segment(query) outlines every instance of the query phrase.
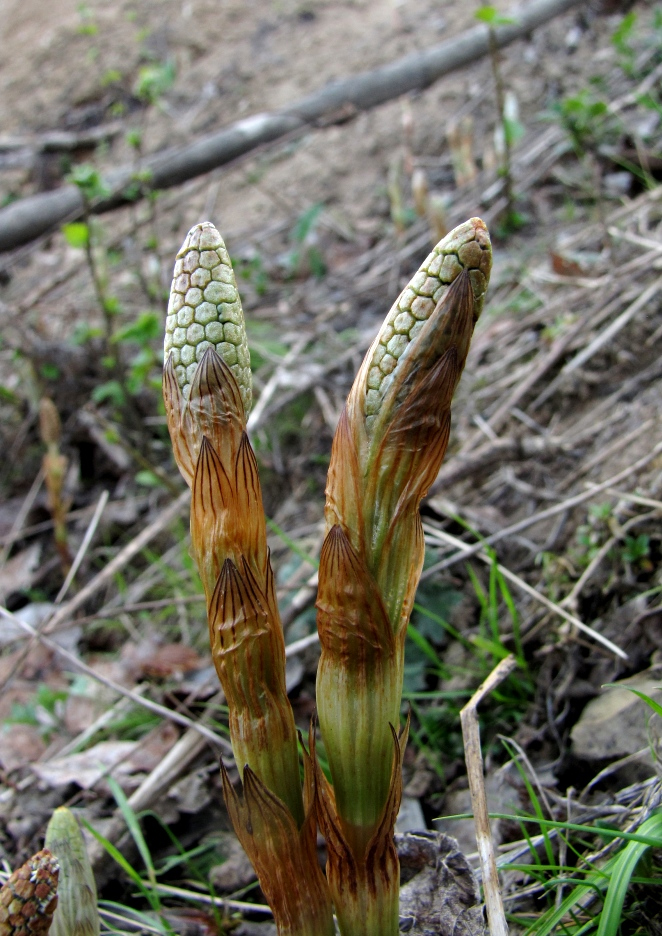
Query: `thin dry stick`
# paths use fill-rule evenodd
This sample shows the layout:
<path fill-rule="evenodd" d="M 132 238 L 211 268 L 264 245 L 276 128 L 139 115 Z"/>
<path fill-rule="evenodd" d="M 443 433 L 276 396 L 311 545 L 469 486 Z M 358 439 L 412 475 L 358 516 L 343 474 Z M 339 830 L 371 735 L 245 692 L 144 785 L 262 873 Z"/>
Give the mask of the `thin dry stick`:
<path fill-rule="evenodd" d="M 567 596 L 559 603 L 560 607 L 569 607 L 576 610 L 578 596 L 586 584 L 613 547 L 633 527 L 655 517 L 662 504 L 660 504 L 656 509 L 646 514 L 635 516 L 620 526 L 618 533 L 607 540 L 594 556 Z"/>
<path fill-rule="evenodd" d="M 494 846 L 491 834 L 484 780 L 483 761 L 480 743 L 480 732 L 477 711 L 478 705 L 488 695 L 517 667 L 516 658 L 511 654 L 499 663 L 460 712 L 468 780 L 475 826 L 476 838 L 481 867 L 485 902 L 490 932 L 490 936 L 509 936 L 499 885 Z"/>
<path fill-rule="evenodd" d="M 251 913 L 255 912 L 269 916 L 273 915 L 270 906 L 263 904 L 256 904 L 212 896 L 207 893 L 192 891 L 169 885 L 159 883 L 155 885 L 145 880 L 145 885 L 159 893 L 168 896 L 176 897 L 232 910 L 246 911 Z"/>
<path fill-rule="evenodd" d="M 565 491 L 570 487 L 581 477 L 586 474 L 595 466 L 606 462 L 607 457 L 627 446 L 642 434 L 649 431 L 654 424 L 654 420 L 650 419 L 642 423 L 633 430 L 619 437 L 612 443 L 605 447 L 600 447 L 597 453 L 591 458 L 582 462 L 578 468 L 565 477 L 558 487 L 558 491 Z"/>
<path fill-rule="evenodd" d="M 662 276 L 655 281 L 632 303 L 603 331 L 585 348 L 570 361 L 561 371 L 561 375 L 569 373 L 583 365 L 621 330 L 655 295 L 662 287 Z"/>
<path fill-rule="evenodd" d="M 101 496 L 96 509 L 74 561 L 71 566 L 63 584 L 55 600 L 56 606 L 61 601 L 73 580 L 76 573 L 88 548 L 108 499 L 108 492 L 104 491 Z M 23 665 L 34 646 L 36 638 L 30 638 L 15 660 L 10 670 L 5 676 L 0 688 L 7 688 L 11 683 Z M 48 622 L 47 618 L 36 628 L 39 633 L 43 632 Z"/>
<path fill-rule="evenodd" d="M 616 655 L 623 659 L 628 659 L 628 655 L 619 647 L 575 616 L 571 614 L 539 592 L 525 581 L 500 563 L 496 563 L 497 570 L 507 579 L 529 595 L 544 605 L 551 611 L 563 618 L 604 646 Z M 477 550 L 468 546 L 455 537 L 424 524 L 424 530 L 436 538 L 455 546 L 460 550 L 464 549 L 464 556 L 475 555 L 479 559 L 489 565 L 493 562 L 492 558 Z"/>
<path fill-rule="evenodd" d="M 185 769 L 202 751 L 207 739 L 194 727 L 188 729 L 175 743 L 156 767 L 133 793 L 128 800 L 129 805 L 134 812 L 138 813 L 151 807 L 155 800 L 165 792 L 178 778 Z M 105 831 L 105 837 L 114 845 L 126 831 L 126 821 L 118 809 Z M 108 853 L 100 843 L 93 842 L 90 849 L 90 859 L 93 867 L 97 868 L 108 859 Z M 224 698 L 220 692 L 211 701 Z"/>
<path fill-rule="evenodd" d="M 18 669 L 40 635 L 52 633 L 64 622 L 69 623 L 73 612 L 104 585 L 106 581 L 122 568 L 158 533 L 173 519 L 190 498 L 190 492 L 187 490 L 151 524 L 136 537 L 76 595 L 35 631 L 21 656 L 0 684 L 0 689 L 6 688 L 13 679 Z"/>
<path fill-rule="evenodd" d="M 45 760 L 50 760 L 56 757 L 61 758 L 78 751 L 98 732 L 116 720 L 120 714 L 125 715 L 130 709 L 130 699 L 122 697 L 110 707 L 104 710 L 100 716 L 63 747 L 56 750 Z M 147 682 L 136 685 L 134 692 L 141 694 L 149 687 Z"/>
<path fill-rule="evenodd" d="M 543 520 L 568 510 L 592 498 L 598 493 L 605 491 L 631 475 L 636 473 L 648 465 L 662 450 L 662 442 L 656 445 L 649 453 L 625 469 L 600 484 L 594 485 L 588 490 L 537 513 L 497 532 L 470 546 L 462 543 L 462 550 L 433 565 L 423 572 L 421 576 L 421 581 L 427 578 L 436 572 L 441 571 L 472 555 L 479 553 L 482 549 L 535 524 Z"/>
<path fill-rule="evenodd" d="M 0 607 L 0 616 L 16 624 L 32 637 L 36 639 L 53 652 L 82 672 L 106 686 L 118 694 L 127 697 L 137 704 L 151 711 L 184 727 L 194 729 L 230 756 L 232 755 L 232 748 L 228 741 L 216 734 L 205 726 L 192 720 L 178 712 L 169 709 L 140 695 L 134 691 L 95 671 L 74 654 L 64 648 L 25 622 L 21 620 L 3 607 Z"/>
<path fill-rule="evenodd" d="M 158 518 L 150 524 L 126 546 L 78 593 L 49 620 L 44 631 L 48 635 L 64 622 L 69 620 L 74 612 L 95 594 L 123 568 L 159 533 L 164 529 L 188 506 L 191 492 L 187 489 L 165 509 L 161 512 Z M 615 483 L 613 478 L 611 483 Z"/>
<path fill-rule="evenodd" d="M 109 493 L 106 489 L 101 495 L 94 513 L 78 551 L 60 590 L 55 599 L 55 604 L 59 605 L 64 598 L 76 574 L 89 547 L 109 498 Z"/>
<path fill-rule="evenodd" d="M 0 568 L 6 563 L 10 548 L 15 539 L 17 539 L 26 518 L 38 494 L 44 479 L 44 470 L 43 466 L 38 473 L 19 510 L 12 525 L 10 532 L 0 553 Z"/>
<path fill-rule="evenodd" d="M 569 614 L 566 610 L 542 594 L 505 566 L 497 562 L 496 567 L 503 577 L 549 609 L 586 634 L 624 660 L 628 659 L 627 653 L 606 637 L 594 630 L 573 614 Z M 473 547 L 467 547 L 462 541 L 447 533 L 443 533 L 439 530 L 434 530 L 437 537 L 460 548 L 464 547 L 467 552 Z M 482 552 L 471 553 L 488 565 L 492 565 L 493 560 Z"/>
<path fill-rule="evenodd" d="M 607 489 L 607 493 L 624 501 L 644 506 L 652 507 L 656 510 L 662 510 L 662 501 L 647 497 L 635 494 L 620 491 L 614 488 Z"/>
<path fill-rule="evenodd" d="M 248 419 L 248 431 L 252 431 L 261 421 L 268 404 L 278 388 L 283 377 L 300 355 L 309 340 L 307 337 L 300 337 L 294 343 L 282 360 L 281 364 L 275 370 L 265 385 L 256 404 L 253 408 Z"/>

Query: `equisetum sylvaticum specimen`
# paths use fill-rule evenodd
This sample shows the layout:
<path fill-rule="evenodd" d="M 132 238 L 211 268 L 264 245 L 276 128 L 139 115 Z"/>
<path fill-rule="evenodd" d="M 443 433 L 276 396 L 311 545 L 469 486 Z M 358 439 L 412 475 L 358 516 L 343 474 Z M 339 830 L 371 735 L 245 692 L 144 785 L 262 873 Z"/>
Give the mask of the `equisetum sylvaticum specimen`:
<path fill-rule="evenodd" d="M 332 778 L 330 783 L 316 761 L 314 731 L 310 732 L 310 754 L 303 748 L 303 789 L 300 778 L 296 728 L 286 691 L 284 643 L 268 549 L 256 460 L 245 428 L 252 397 L 250 364 L 243 315 L 230 260 L 220 235 L 209 222 L 195 226 L 177 256 L 166 326 L 164 392 L 169 429 L 177 463 L 192 492 L 191 523 L 192 549 L 205 589 L 212 654 L 228 704 L 233 751 L 244 782 L 240 798 L 223 772 L 224 792 L 236 833 L 253 863 L 281 934 L 333 934 L 332 905 L 343 936 L 394 936 L 398 931 L 399 866 L 392 836 L 401 798 L 401 764 L 408 729 L 399 730 L 405 635 L 422 566 L 424 546 L 418 505 L 438 473 L 449 438 L 451 400 L 461 375 L 489 279 L 492 255 L 487 228 L 475 218 L 452 231 L 437 245 L 394 304 L 357 375 L 335 434 L 326 492 L 326 537 L 321 554 L 317 608 L 322 651 L 316 684 L 319 723 Z M 325 878 L 317 859 L 317 825 L 326 839 L 328 858 Z"/>

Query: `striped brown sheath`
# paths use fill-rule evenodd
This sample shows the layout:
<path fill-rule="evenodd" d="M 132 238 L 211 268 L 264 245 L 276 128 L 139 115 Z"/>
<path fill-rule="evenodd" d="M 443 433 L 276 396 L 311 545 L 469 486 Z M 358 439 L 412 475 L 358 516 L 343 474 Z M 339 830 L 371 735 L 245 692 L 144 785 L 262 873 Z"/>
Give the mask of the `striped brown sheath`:
<path fill-rule="evenodd" d="M 242 311 L 230 260 L 220 235 L 210 223 L 193 227 L 177 256 L 166 324 L 164 394 L 168 424 L 176 461 L 192 491 L 191 524 L 192 551 L 205 589 L 212 656 L 226 697 L 233 750 L 243 778 L 243 799 L 237 795 L 223 772 L 226 803 L 237 834 L 253 864 L 282 936 L 332 936 L 334 930 L 328 887 L 317 861 L 314 797 L 315 777 L 309 761 L 305 766 L 304 790 L 302 794 L 295 724 L 286 690 L 284 641 L 269 556 L 257 463 L 245 429 L 252 396 L 250 362 Z"/>
<path fill-rule="evenodd" d="M 405 636 L 424 557 L 424 544 L 418 505 L 438 473 L 449 438 L 451 401 L 465 364 L 474 327 L 481 310 L 491 267 L 491 244 L 483 221 L 473 218 L 450 233 L 437 245 L 395 303 L 364 360 L 348 398 L 335 435 L 326 491 L 326 535 L 319 568 L 318 626 L 322 648 L 317 680 L 317 701 L 320 725 L 333 782 L 329 784 L 318 767 L 320 825 L 328 843 L 327 875 L 343 936 L 395 936 L 398 930 L 398 862 L 392 835 L 401 797 L 401 762 L 407 731 L 398 738 Z"/>

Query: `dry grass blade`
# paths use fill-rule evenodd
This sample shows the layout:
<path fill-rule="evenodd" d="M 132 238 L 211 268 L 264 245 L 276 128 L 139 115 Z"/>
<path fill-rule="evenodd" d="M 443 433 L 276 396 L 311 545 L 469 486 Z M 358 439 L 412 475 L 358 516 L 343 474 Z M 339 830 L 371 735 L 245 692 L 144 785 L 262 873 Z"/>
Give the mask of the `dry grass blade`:
<path fill-rule="evenodd" d="M 597 642 L 601 644 L 612 653 L 624 660 L 628 659 L 627 654 L 615 644 L 575 616 L 567 612 L 564 608 L 552 601 L 502 564 L 497 564 L 498 569 L 502 575 L 531 597 L 543 604 L 546 608 L 561 617 Z M 477 549 L 473 546 L 468 546 L 455 537 L 424 524 L 425 531 L 436 539 L 446 542 L 458 548 L 463 559 L 473 554 L 486 564 L 491 565 L 494 560 L 482 551 L 486 542 Z"/>
<path fill-rule="evenodd" d="M 92 517 L 80 546 L 63 584 L 55 599 L 55 605 L 60 604 L 64 598 L 88 550 L 101 517 L 109 499 L 109 493 L 107 490 L 102 492 Z"/>
<path fill-rule="evenodd" d="M 430 566 L 421 575 L 422 580 L 461 561 L 469 556 L 477 554 L 486 546 L 490 546 L 541 521 L 569 510 L 591 499 L 597 494 L 607 490 L 646 467 L 662 452 L 662 443 L 658 443 L 650 452 L 631 465 L 599 484 L 591 485 L 589 490 L 574 496 L 502 529 L 479 542 L 469 545 L 462 543 L 462 548 L 457 553 Z"/>
<path fill-rule="evenodd" d="M 493 841 L 490 828 L 484 777 L 483 760 L 481 750 L 479 725 L 477 712 L 478 706 L 498 685 L 512 673 L 517 666 L 515 656 L 509 655 L 498 664 L 460 712 L 468 779 L 475 824 L 476 838 L 480 860 L 486 909 L 491 936 L 507 936 L 508 928 L 502 903 Z"/>
<path fill-rule="evenodd" d="M 127 566 L 132 559 L 162 531 L 168 527 L 188 506 L 190 499 L 190 492 L 186 490 L 166 508 L 161 511 L 158 517 L 147 526 L 130 542 L 79 592 L 52 616 L 45 626 L 44 633 L 49 634 L 70 620 L 74 612 L 100 591 L 106 583 L 112 580 L 119 571 Z"/>
<path fill-rule="evenodd" d="M 130 699 L 136 704 L 184 727 L 194 729 L 227 754 L 232 754 L 231 745 L 223 738 L 216 734 L 203 724 L 194 721 L 178 712 L 169 709 L 144 697 L 87 666 L 81 659 L 5 609 L 0 606 L 0 616 L 11 621 L 75 668 L 101 683 L 118 694 Z"/>

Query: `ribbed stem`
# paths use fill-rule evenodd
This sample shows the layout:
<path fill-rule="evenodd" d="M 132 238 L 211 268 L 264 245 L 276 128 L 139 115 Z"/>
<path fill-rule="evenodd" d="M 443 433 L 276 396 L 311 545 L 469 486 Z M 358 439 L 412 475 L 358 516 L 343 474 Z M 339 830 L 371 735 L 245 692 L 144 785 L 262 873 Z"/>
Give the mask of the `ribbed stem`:
<path fill-rule="evenodd" d="M 192 229 L 177 257 L 166 326 L 164 393 L 169 428 L 177 463 L 192 491 L 191 518 L 192 551 L 205 590 L 212 655 L 229 709 L 229 727 L 236 763 L 243 775 L 244 795 L 240 799 L 224 774 L 225 799 L 237 834 L 253 864 L 282 936 L 334 936 L 330 892 L 317 861 L 314 798 L 308 784 L 305 801 L 300 780 L 296 727 L 286 688 L 284 640 L 270 564 L 257 463 L 246 433 L 246 417 L 252 399 L 250 364 L 241 306 L 229 257 L 219 233 L 207 222 Z"/>
<path fill-rule="evenodd" d="M 362 365 L 349 396 L 334 439 L 326 493 L 327 537 L 322 551 L 319 574 L 318 625 L 322 650 L 317 682 L 317 700 L 320 723 L 334 786 L 325 793 L 322 824 L 329 844 L 328 876 L 343 936 L 395 936 L 398 930 L 398 864 L 393 843 L 393 831 L 401 797 L 400 761 L 402 752 L 392 736 L 399 723 L 405 635 L 424 558 L 424 544 L 418 507 L 436 476 L 449 440 L 451 400 L 462 371 L 489 278 L 491 253 L 487 229 L 475 218 L 453 231 L 435 248 L 394 305 Z"/>

